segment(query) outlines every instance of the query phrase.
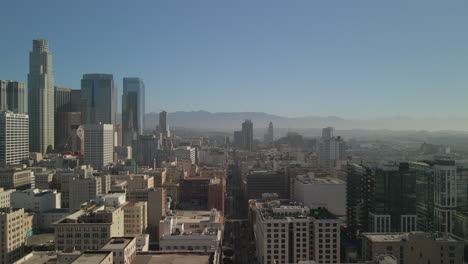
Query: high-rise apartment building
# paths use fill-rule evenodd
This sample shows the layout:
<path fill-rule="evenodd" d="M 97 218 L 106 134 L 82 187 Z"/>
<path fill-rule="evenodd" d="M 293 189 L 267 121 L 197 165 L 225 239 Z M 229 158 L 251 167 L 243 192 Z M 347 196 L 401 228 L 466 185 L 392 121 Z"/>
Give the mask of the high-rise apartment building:
<path fill-rule="evenodd" d="M 99 124 L 97 123 L 117 125 L 118 93 L 118 87 L 114 82 L 112 74 L 84 74 L 81 83 L 81 101 L 82 123 L 85 124 Z"/>
<path fill-rule="evenodd" d="M 436 161 L 433 167 L 434 179 L 433 185 L 434 187 L 434 224 L 436 231 L 452 233 L 453 229 L 453 216 L 456 212 L 457 206 L 457 167 L 453 160 L 447 160 L 441 159 Z"/>
<path fill-rule="evenodd" d="M 0 110 L 5 111 L 10 111 L 14 113 L 18 113 L 25 114 L 25 84 L 22 82 L 7 80 L 0 80 Z"/>
<path fill-rule="evenodd" d="M 252 120 L 245 120 L 242 124 L 242 141 L 243 145 L 242 147 L 244 150 L 251 151 L 253 150 L 253 123 L 250 121 Z"/>
<path fill-rule="evenodd" d="M 291 263 L 300 263 L 300 261 L 314 261 L 319 264 L 324 263 L 340 263 L 340 230 L 341 220 L 324 208 L 320 208 L 312 209 L 288 200 L 283 200 L 269 199 L 265 194 L 262 200 L 249 200 L 250 207 L 249 218 L 251 222 L 255 238 L 257 257 L 259 263 L 265 264 L 280 263 L 284 264 Z"/>
<path fill-rule="evenodd" d="M 113 143 L 114 132 L 112 124 L 88 124 L 84 126 L 84 148 L 85 152 L 84 157 L 84 165 L 91 165 L 94 169 L 101 170 L 106 166 L 113 161 L 113 152 L 114 148 Z"/>
<path fill-rule="evenodd" d="M 44 153 L 53 150 L 54 146 L 54 80 L 52 62 L 52 56 L 49 50 L 48 40 L 38 39 L 33 41 L 33 49 L 30 53 L 30 65 L 28 77 L 28 107 L 30 132 L 29 137 L 30 151 Z"/>
<path fill-rule="evenodd" d="M 145 88 L 143 80 L 140 78 L 127 78 L 129 77 L 123 79 L 122 111 L 122 124 L 123 144 L 126 146 L 131 146 L 133 141 L 137 139 L 138 135 L 142 135 L 144 130 L 145 101 Z"/>
<path fill-rule="evenodd" d="M 0 232 L 1 236 L 0 243 L 0 262 L 6 264 L 12 264 L 24 256 L 24 248 L 26 235 L 24 229 L 24 220 L 25 214 L 24 209 L 0 208 Z"/>
<path fill-rule="evenodd" d="M 346 170 L 347 174 L 346 179 L 346 225 L 347 227 L 345 236 L 346 235 L 348 239 L 356 239 L 359 233 L 367 229 L 370 203 L 371 196 L 368 190 L 369 185 L 368 182 L 369 169 L 361 165 L 348 162 Z"/>
<path fill-rule="evenodd" d="M 24 163 L 28 161 L 29 157 L 29 116 L 25 114 L 14 113 L 10 112 L 0 112 L 0 165 L 6 165 Z"/>

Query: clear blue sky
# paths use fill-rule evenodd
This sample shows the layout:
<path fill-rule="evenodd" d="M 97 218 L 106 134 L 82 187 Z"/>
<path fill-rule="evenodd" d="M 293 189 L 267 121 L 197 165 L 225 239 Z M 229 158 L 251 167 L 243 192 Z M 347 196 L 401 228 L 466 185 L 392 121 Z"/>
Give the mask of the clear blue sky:
<path fill-rule="evenodd" d="M 95 72 L 112 73 L 122 92 L 122 77 L 142 77 L 146 84 L 147 112 L 160 110 L 259 111 L 288 116 L 323 115 L 335 115 L 347 118 L 368 118 L 380 116 L 406 115 L 415 117 L 432 116 L 468 116 L 468 0 L 445 1 L 419 0 L 386 1 L 270 0 L 237 0 L 233 1 L 207 0 L 127 1 L 82 0 L 78 1 L 14 0 L 2 2 L 0 21 L 0 79 L 12 79 L 27 82 L 28 56 L 34 38 L 49 39 L 53 56 L 56 85 L 79 88 L 82 74 Z"/>

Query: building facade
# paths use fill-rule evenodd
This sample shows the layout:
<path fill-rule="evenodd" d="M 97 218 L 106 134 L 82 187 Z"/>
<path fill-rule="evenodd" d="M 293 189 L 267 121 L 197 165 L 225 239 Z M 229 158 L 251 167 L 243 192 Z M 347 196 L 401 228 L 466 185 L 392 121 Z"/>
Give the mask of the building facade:
<path fill-rule="evenodd" d="M 397 258 L 398 263 L 442 263 L 463 264 L 463 250 L 464 242 L 458 238 L 447 233 L 436 233 L 414 232 L 408 233 L 363 233 L 362 252 L 364 260 L 374 260 L 377 256 L 385 254 L 392 255 Z"/>
<path fill-rule="evenodd" d="M 28 107 L 30 132 L 29 137 L 30 151 L 34 152 L 45 153 L 54 149 L 54 111 L 55 107 L 54 96 L 54 80 L 52 62 L 52 56 L 49 50 L 49 44 L 47 40 L 39 39 L 33 41 L 33 49 L 30 53 L 30 65 L 28 77 Z"/>
<path fill-rule="evenodd" d="M 10 112 L 0 112 L 0 165 L 11 165 L 23 163 L 27 163 L 29 159 L 29 116 L 25 114 L 14 113 Z"/>
<path fill-rule="evenodd" d="M 85 124 L 99 124 L 97 123 L 117 125 L 118 93 L 118 87 L 114 82 L 112 74 L 84 74 L 81 83 L 81 101 L 82 123 Z"/>
<path fill-rule="evenodd" d="M 9 111 L 15 113 L 25 114 L 25 84 L 22 82 L 7 80 L 0 80 L 0 111 Z"/>
<path fill-rule="evenodd" d="M 258 262 L 264 264 L 281 263 L 285 264 L 294 263 L 300 263 L 300 261 L 314 261 L 319 264 L 324 263 L 340 263 L 340 230 L 341 220 L 324 208 L 311 209 L 287 200 L 268 199 L 265 195 L 262 200 L 250 200 L 249 218 L 255 239 L 257 256 Z"/>
<path fill-rule="evenodd" d="M 25 214 L 24 209 L 0 208 L 0 233 L 2 238 L 0 240 L 0 262 L 7 264 L 12 264 L 24 256 L 24 250 L 25 240 L 26 236 L 24 230 L 24 220 Z"/>
<path fill-rule="evenodd" d="M 68 216 L 58 221 L 54 224 L 55 242 L 56 250 L 63 251 L 80 250 L 97 250 L 102 248 L 113 237 L 120 237 L 124 235 L 124 214 L 121 205 L 120 207 L 100 206 L 92 205 L 88 207 L 71 214 Z"/>
<path fill-rule="evenodd" d="M 143 80 L 140 78 L 129 78 L 127 77 L 123 79 L 122 111 L 122 126 L 123 146 L 131 146 L 133 141 L 137 139 L 138 135 L 142 135 L 144 131 L 145 109 L 145 88 Z"/>
<path fill-rule="evenodd" d="M 113 155 L 114 149 L 113 142 L 113 126 L 110 124 L 88 124 L 84 126 L 84 148 L 85 152 L 84 157 L 84 165 L 91 165 L 94 169 L 101 170 L 106 166 L 113 161 Z"/>

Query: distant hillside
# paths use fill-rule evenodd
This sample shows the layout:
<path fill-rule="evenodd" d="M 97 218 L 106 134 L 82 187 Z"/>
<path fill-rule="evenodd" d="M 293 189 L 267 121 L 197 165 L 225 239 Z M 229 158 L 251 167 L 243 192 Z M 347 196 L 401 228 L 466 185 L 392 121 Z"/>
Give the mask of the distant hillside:
<path fill-rule="evenodd" d="M 254 129 L 266 129 L 270 121 L 274 123 L 275 128 L 279 128 L 297 130 L 332 126 L 338 129 L 376 129 L 399 130 L 427 130 L 431 131 L 448 130 L 468 130 L 468 118 L 413 118 L 401 116 L 386 118 L 379 118 L 367 120 L 345 119 L 339 117 L 333 116 L 322 117 L 318 116 L 310 116 L 289 118 L 260 112 L 219 112 L 213 113 L 205 111 L 197 111 L 187 112 L 180 111 L 168 113 L 168 122 L 171 127 L 179 127 L 211 131 L 228 131 L 239 130 L 242 122 L 246 119 L 251 119 L 254 125 Z M 155 129 L 159 119 L 158 113 L 153 112 L 146 114 L 146 129 Z"/>

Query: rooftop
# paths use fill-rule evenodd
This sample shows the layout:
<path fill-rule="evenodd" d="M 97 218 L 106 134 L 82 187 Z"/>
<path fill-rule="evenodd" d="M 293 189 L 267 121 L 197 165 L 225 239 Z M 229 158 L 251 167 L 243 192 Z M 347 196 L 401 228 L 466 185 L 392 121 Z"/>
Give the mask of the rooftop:
<path fill-rule="evenodd" d="M 110 255 L 111 257 L 112 255 L 112 251 L 93 251 L 91 252 L 84 252 L 82 255 L 72 262 L 72 264 L 98 264 L 100 263 Z"/>
<path fill-rule="evenodd" d="M 335 215 L 328 211 L 328 209 L 321 207 L 314 209 L 310 209 L 310 208 L 299 203 L 288 200 L 281 200 L 280 199 L 267 201 L 265 200 L 253 200 L 257 207 L 259 212 L 264 220 L 271 219 L 301 218 L 306 218 L 311 217 L 315 219 L 338 219 Z"/>
<path fill-rule="evenodd" d="M 321 177 L 319 178 L 312 175 L 300 175 L 296 176 L 296 178 L 298 181 L 304 184 L 345 184 L 345 182 L 343 180 L 336 178 L 327 177 L 323 178 Z"/>
<path fill-rule="evenodd" d="M 172 211 L 167 213 L 168 218 L 169 217 L 175 217 L 179 223 L 192 223 L 213 222 L 218 222 L 220 221 L 219 216 L 219 214 L 217 214 L 215 220 L 211 222 L 211 216 L 212 212 L 210 211 L 191 211 L 179 210 L 177 211 Z"/>
<path fill-rule="evenodd" d="M 147 254 L 138 254 L 133 262 L 143 264 L 210 264 L 210 255 L 205 253 L 198 254 L 193 252 L 189 253 L 177 252 L 179 253 L 169 253 Z"/>
<path fill-rule="evenodd" d="M 101 248 L 104 250 L 123 249 L 127 247 L 129 243 L 130 243 L 137 238 L 134 237 L 113 237 L 106 245 Z"/>
<path fill-rule="evenodd" d="M 363 233 L 363 236 L 367 237 L 370 241 L 377 242 L 391 242 L 408 241 L 414 239 L 423 238 L 427 238 L 436 241 L 450 241 L 454 242 L 459 240 L 458 238 L 452 235 L 447 233 L 437 232 L 430 233 L 426 232 L 411 232 L 409 233 Z"/>

